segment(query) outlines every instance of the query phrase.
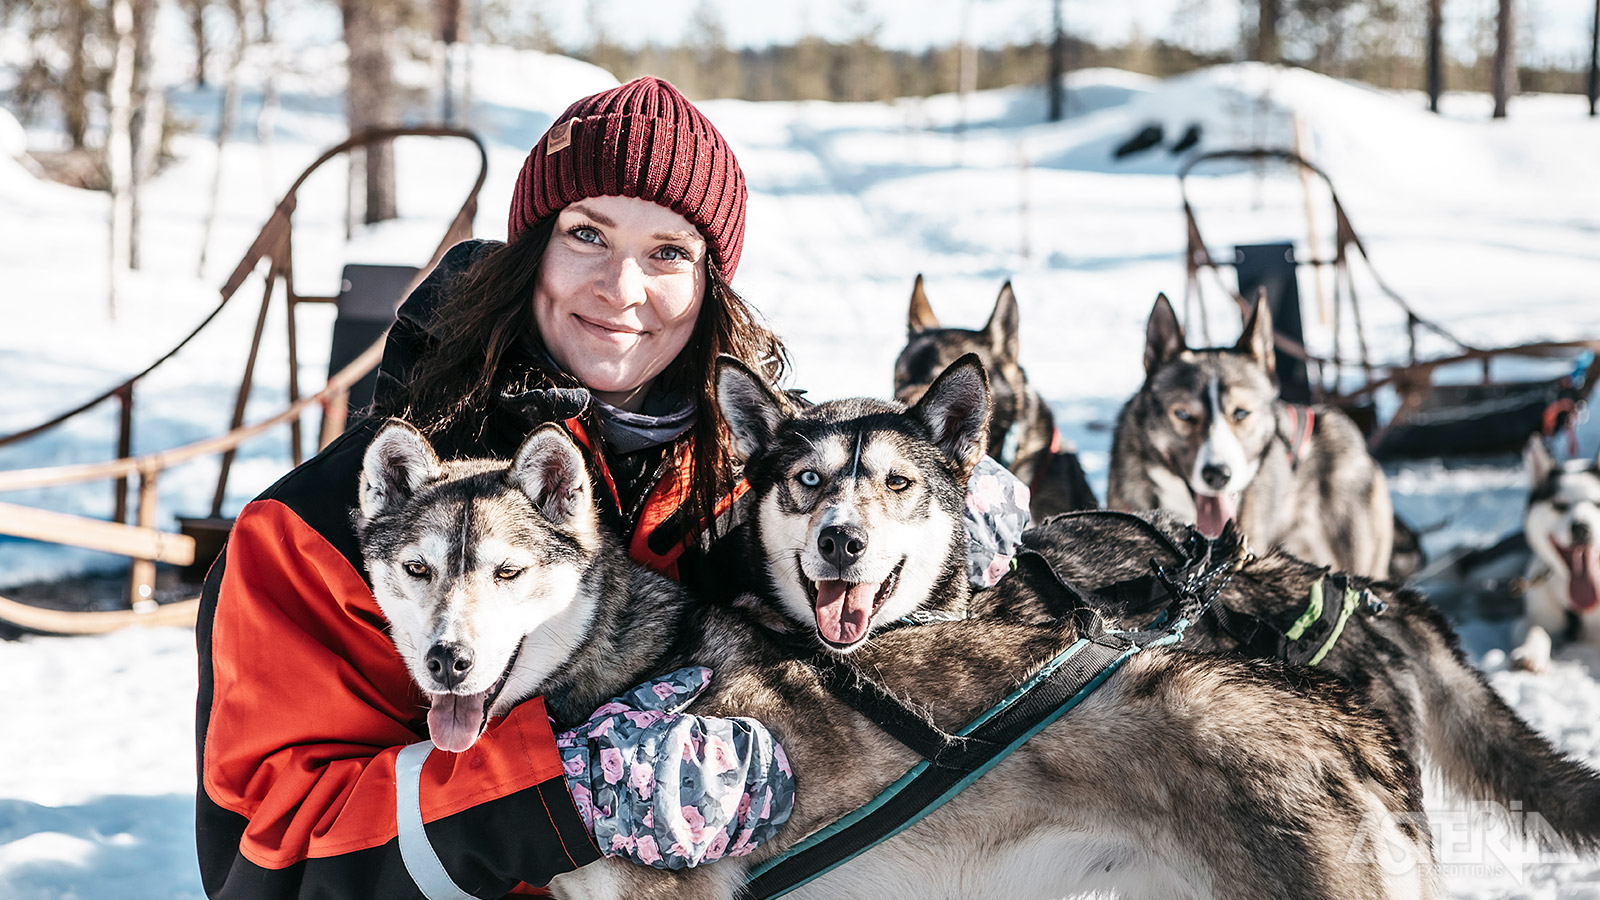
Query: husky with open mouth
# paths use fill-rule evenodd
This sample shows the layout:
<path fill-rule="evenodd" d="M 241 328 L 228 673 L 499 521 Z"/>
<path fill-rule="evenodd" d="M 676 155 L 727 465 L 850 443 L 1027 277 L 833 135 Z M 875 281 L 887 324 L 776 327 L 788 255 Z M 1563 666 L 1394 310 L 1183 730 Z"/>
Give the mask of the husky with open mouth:
<path fill-rule="evenodd" d="M 770 594 L 731 608 L 696 602 L 670 583 L 639 568 L 594 523 L 590 477 L 577 448 L 556 425 L 531 434 L 511 463 L 439 463 L 419 434 L 398 423 L 383 429 L 366 454 L 361 495 L 361 541 L 376 593 L 414 678 L 442 707 L 443 736 L 472 737 L 483 706 L 490 715 L 542 693 L 559 726 L 581 721 L 599 702 L 655 675 L 694 662 L 716 672 L 692 713 L 753 716 L 783 741 L 799 789 L 786 830 L 749 855 L 673 872 L 607 859 L 559 876 L 549 885 L 559 898 L 734 898 L 754 868 L 867 804 L 919 762 L 916 755 L 825 686 L 822 666 L 845 663 L 949 733 L 971 723 L 1077 641 L 1072 623 L 1033 625 L 996 616 L 891 628 L 899 619 L 930 608 L 957 614 L 969 604 L 960 516 L 964 481 L 983 453 L 989 394 L 982 368 L 968 357 L 941 376 L 910 411 L 891 401 L 837 401 L 798 411 L 744 366 L 725 360 L 719 374 L 721 402 L 757 497 L 760 558 L 770 576 Z M 1049 724 L 968 788 L 903 831 L 800 887 L 794 897 L 883 899 L 1088 897 L 1361 898 L 1434 897 L 1439 890 L 1415 772 L 1387 725 L 1330 676 L 1155 648 L 1135 653 L 1065 716 Z M 453 681 L 463 660 L 487 674 Z"/>
<path fill-rule="evenodd" d="M 1526 578 L 1524 636 L 1512 658 L 1518 665 L 1538 672 L 1547 667 L 1553 642 L 1565 640 L 1600 644 L 1600 459 L 1556 462 L 1540 436 L 1536 434 L 1529 439 L 1524 455 L 1531 478 L 1531 490 L 1524 518 L 1524 532 L 1533 555 Z"/>
<path fill-rule="evenodd" d="M 1169 301 L 1158 296 L 1147 325 L 1144 385 L 1123 408 L 1114 431 L 1107 507 L 1128 510 L 1163 509 L 1193 524 L 1210 537 L 1232 520 L 1257 549 L 1280 547 L 1301 558 L 1371 578 L 1389 578 L 1396 526 L 1385 476 L 1368 452 L 1358 427 L 1342 413 L 1327 406 L 1295 407 L 1280 401 L 1274 379 L 1273 330 L 1265 299 L 1259 299 L 1238 343 L 1232 347 L 1190 349 Z"/>

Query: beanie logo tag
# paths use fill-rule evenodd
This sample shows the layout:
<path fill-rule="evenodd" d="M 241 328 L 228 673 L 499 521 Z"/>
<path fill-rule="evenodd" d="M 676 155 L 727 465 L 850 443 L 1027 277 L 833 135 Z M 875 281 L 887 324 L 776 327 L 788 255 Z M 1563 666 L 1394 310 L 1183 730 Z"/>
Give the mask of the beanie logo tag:
<path fill-rule="evenodd" d="M 579 119 L 575 117 L 551 127 L 547 144 L 546 155 L 552 155 L 569 146 L 572 139 L 572 128 L 578 123 Z"/>

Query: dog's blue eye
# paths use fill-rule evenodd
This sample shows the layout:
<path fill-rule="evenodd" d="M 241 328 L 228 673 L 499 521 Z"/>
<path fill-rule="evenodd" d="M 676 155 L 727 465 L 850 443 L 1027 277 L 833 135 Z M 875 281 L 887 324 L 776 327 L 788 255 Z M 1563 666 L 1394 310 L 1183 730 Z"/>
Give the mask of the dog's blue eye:
<path fill-rule="evenodd" d="M 431 576 L 431 569 L 425 564 L 419 561 L 414 560 L 405 563 L 403 567 L 407 574 L 413 577 L 425 579 Z"/>
<path fill-rule="evenodd" d="M 819 485 L 821 481 L 821 476 L 815 470 L 804 470 L 798 474 L 797 479 L 803 486 L 810 487 L 815 487 Z"/>
<path fill-rule="evenodd" d="M 1233 411 L 1232 416 L 1235 421 L 1242 421 L 1248 417 L 1251 413 L 1251 410 L 1240 408 Z"/>
<path fill-rule="evenodd" d="M 1188 423 L 1193 422 L 1195 418 L 1193 414 L 1187 410 L 1182 408 L 1175 408 L 1170 412 L 1178 421 Z"/>

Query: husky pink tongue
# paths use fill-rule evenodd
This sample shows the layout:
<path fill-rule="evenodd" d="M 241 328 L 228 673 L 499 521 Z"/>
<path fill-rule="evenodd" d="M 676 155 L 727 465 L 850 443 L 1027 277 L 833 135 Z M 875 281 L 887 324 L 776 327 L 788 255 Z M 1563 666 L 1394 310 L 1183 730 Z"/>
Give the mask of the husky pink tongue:
<path fill-rule="evenodd" d="M 818 628 L 823 637 L 836 644 L 846 645 L 855 643 L 863 637 L 868 629 L 880 583 L 853 583 L 836 581 L 817 581 L 818 593 L 815 610 Z"/>
<path fill-rule="evenodd" d="M 431 704 L 428 715 L 428 726 L 430 739 L 438 749 L 453 752 L 461 752 L 467 749 L 477 740 L 485 720 L 484 705 L 488 691 L 471 695 L 429 694 Z"/>
<path fill-rule="evenodd" d="M 1569 569 L 1569 604 L 1574 613 L 1587 614 L 1600 607 L 1600 543 L 1585 543 L 1557 549 L 1562 552 Z"/>
<path fill-rule="evenodd" d="M 1197 528 L 1206 538 L 1215 538 L 1220 535 L 1225 525 L 1236 517 L 1236 502 L 1230 494 L 1195 494 Z"/>

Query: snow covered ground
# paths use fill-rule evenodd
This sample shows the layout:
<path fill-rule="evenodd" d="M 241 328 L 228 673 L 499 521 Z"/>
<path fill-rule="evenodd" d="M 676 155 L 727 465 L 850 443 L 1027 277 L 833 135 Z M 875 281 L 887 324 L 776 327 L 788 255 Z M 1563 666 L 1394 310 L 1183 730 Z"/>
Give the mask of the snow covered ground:
<path fill-rule="evenodd" d="M 1023 89 L 877 104 L 707 102 L 703 107 L 734 145 L 751 185 L 748 237 L 736 285 L 769 319 L 794 352 L 794 383 L 821 397 L 888 392 L 913 276 L 923 272 L 935 310 L 949 324 L 982 323 L 1003 280 L 1013 280 L 1022 306 L 1024 363 L 1074 441 L 1103 497 L 1113 415 L 1139 382 L 1143 324 L 1156 293 L 1184 294 L 1177 158 L 1162 147 L 1117 163 L 1109 151 L 1146 122 L 1162 123 L 1169 143 L 1192 122 L 1203 126 L 1203 148 L 1295 141 L 1330 174 L 1382 277 L 1423 314 L 1484 345 L 1600 334 L 1600 127 L 1576 96 L 1520 97 L 1509 121 L 1489 122 L 1487 97 L 1447 95 L 1443 118 L 1425 114 L 1421 97 L 1384 93 L 1302 72 L 1238 64 L 1161 82 L 1114 71 L 1075 74 L 1068 122 L 1046 124 L 1042 91 Z M 32 424 L 144 367 L 212 307 L 216 290 L 295 173 L 343 135 L 338 78 L 290 79 L 264 144 L 254 136 L 260 92 L 246 92 L 241 125 L 224 152 L 224 200 L 203 273 L 197 272 L 202 218 L 215 165 L 215 91 L 174 90 L 173 104 L 197 126 L 145 195 L 146 267 L 126 284 L 115 320 L 106 314 L 106 197 L 44 183 L 0 157 L 0 266 L 6 285 L 0 341 L 0 434 Z M 0 898 L 200 897 L 192 843 L 194 650 L 190 631 L 156 630 L 74 639 L 33 637 L 0 644 L 10 681 L 0 753 Z M 400 149 L 403 220 L 343 240 L 344 176 L 336 170 L 306 188 L 297 217 L 296 265 L 303 293 L 331 293 L 345 262 L 416 262 L 425 257 L 472 177 L 473 150 L 425 142 Z M 486 49 L 477 62 L 475 84 L 498 88 L 479 97 L 472 116 L 491 151 L 477 234 L 501 237 L 512 183 L 527 149 L 568 101 L 613 82 L 605 73 L 569 60 Z M 139 393 L 135 450 L 174 446 L 224 429 L 260 294 L 248 284 L 208 334 Z M 1508 461 L 1400 466 L 1391 471 L 1400 512 L 1430 532 L 1428 550 L 1491 542 L 1517 526 L 1524 478 Z M 1567 751 L 1600 763 L 1600 655 L 1570 650 L 1541 678 L 1505 671 L 1506 622 L 1464 621 L 1464 640 L 1511 704 Z M 1440 799 L 1435 814 L 1453 897 L 1600 897 L 1600 861 L 1534 855 L 1490 832 L 1453 833 L 1464 808 Z M 1283 171 L 1236 167 L 1196 180 L 1192 193 L 1213 248 L 1305 235 L 1301 182 Z M 102 459 L 112 454 L 116 413 L 111 410 L 0 453 L 0 469 Z M 0 586 L 118 563 L 106 557 L 0 538 Z M 286 438 L 276 434 L 247 445 L 230 481 L 232 511 L 287 467 Z M 214 462 L 179 468 L 163 481 L 163 517 L 204 512 L 215 480 Z M 109 489 L 99 485 L 10 494 L 1 499 L 102 517 L 110 512 Z M 271 414 L 284 400 L 283 337 L 269 330 L 250 418 Z M 303 384 L 321 384 L 332 311 L 302 310 Z M 1402 350 L 1401 318 L 1358 279 L 1380 359 Z M 1240 324 L 1212 289 L 1208 324 L 1214 342 L 1231 341 Z M 1327 340 L 1311 282 L 1302 283 L 1311 341 Z M 1581 453 L 1600 451 L 1600 421 L 1581 426 Z M 1322 241 L 1332 229 L 1325 194 L 1313 200 Z"/>

